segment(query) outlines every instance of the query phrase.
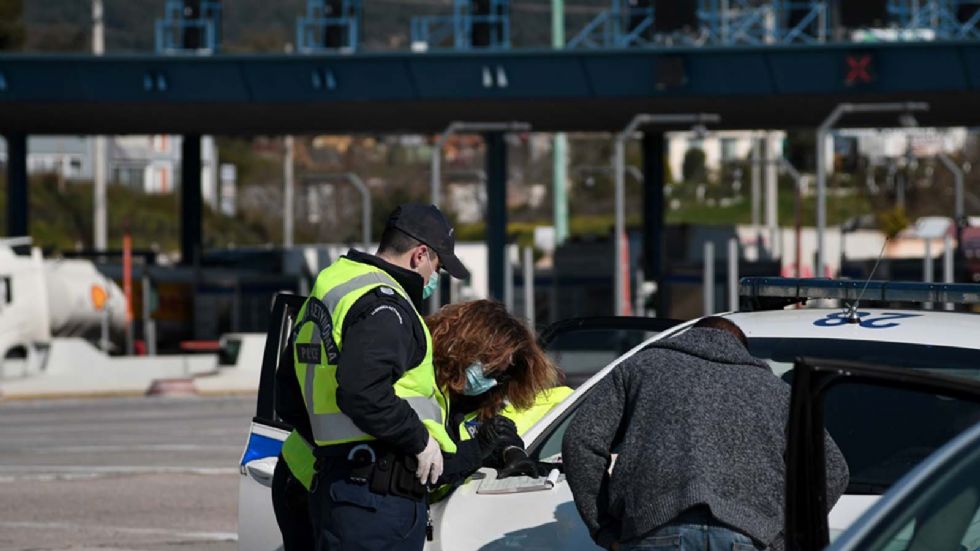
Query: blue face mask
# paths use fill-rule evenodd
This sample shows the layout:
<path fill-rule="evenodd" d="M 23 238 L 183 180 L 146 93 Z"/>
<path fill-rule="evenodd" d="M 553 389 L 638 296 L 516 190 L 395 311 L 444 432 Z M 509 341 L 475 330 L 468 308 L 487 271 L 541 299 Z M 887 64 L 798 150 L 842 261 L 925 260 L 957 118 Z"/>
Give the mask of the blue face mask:
<path fill-rule="evenodd" d="M 498 384 L 496 379 L 485 376 L 482 363 L 476 361 L 466 369 L 466 384 L 463 390 L 463 394 L 467 396 L 478 396 L 490 390 Z"/>
<path fill-rule="evenodd" d="M 423 299 L 427 299 L 430 298 L 438 287 L 439 283 L 439 272 L 433 272 L 429 279 L 427 283 L 424 287 L 422 293 Z"/>
<path fill-rule="evenodd" d="M 423 299 L 427 299 L 431 297 L 438 288 L 439 282 L 439 275 L 438 271 L 433 271 L 428 281 L 424 287 L 422 293 Z M 427 261 L 431 264 L 431 259 L 427 257 Z"/>

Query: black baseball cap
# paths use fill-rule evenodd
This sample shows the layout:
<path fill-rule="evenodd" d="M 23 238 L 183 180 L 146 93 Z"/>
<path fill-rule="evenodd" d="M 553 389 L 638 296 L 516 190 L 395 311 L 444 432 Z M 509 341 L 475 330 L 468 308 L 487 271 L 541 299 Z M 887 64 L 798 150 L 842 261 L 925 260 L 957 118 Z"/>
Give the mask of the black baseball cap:
<path fill-rule="evenodd" d="M 413 203 L 408 203 L 400 206 L 391 214 L 385 227 L 392 227 L 425 244 L 436 252 L 443 268 L 453 277 L 459 279 L 469 278 L 470 273 L 454 253 L 454 230 L 444 215 L 436 206 Z"/>

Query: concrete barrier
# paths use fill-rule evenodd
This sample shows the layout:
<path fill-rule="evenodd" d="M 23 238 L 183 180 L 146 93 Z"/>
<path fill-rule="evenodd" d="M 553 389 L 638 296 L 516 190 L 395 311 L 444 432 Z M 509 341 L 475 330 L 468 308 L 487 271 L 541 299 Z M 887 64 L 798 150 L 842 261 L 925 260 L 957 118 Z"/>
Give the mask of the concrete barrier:
<path fill-rule="evenodd" d="M 145 356 L 109 356 L 81 338 L 57 338 L 52 341 L 41 370 L 37 375 L 17 380 L 0 380 L 0 398 L 11 399 L 124 395 L 141 395 L 147 392 L 153 381 L 160 379 L 183 379 L 217 372 L 217 356 L 212 354 L 205 355 Z"/>
<path fill-rule="evenodd" d="M 265 333 L 232 333 L 221 336 L 221 345 L 223 349 L 236 348 L 238 351 L 234 358 L 234 363 L 227 365 L 223 365 L 215 372 L 196 377 L 195 384 L 199 394 L 212 395 L 252 393 L 257 393 L 262 366 L 266 337 Z"/>

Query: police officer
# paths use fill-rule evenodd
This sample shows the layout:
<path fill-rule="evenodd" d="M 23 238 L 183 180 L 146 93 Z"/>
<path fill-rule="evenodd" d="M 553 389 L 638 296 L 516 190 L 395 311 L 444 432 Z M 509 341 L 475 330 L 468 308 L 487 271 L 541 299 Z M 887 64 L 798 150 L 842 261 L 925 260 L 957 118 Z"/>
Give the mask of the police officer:
<path fill-rule="evenodd" d="M 453 454 L 457 449 L 445 426 L 449 402 L 435 382 L 431 337 L 418 311 L 423 300 L 437 289 L 440 268 L 459 279 L 469 275 L 454 253 L 453 229 L 436 206 L 409 204 L 397 208 L 388 221 L 376 256 L 352 250 L 320 273 L 310 296 L 299 313 L 292 350 L 294 399 L 286 401 L 304 406 L 308 423 L 300 423 L 282 450 L 285 457 L 292 450 L 312 449 L 317 462 L 309 486 L 310 517 L 317 549 L 422 549 L 426 531 L 426 484 L 435 484 L 443 471 L 443 453 Z M 478 439 L 485 450 L 495 445 L 499 423 L 489 423 Z"/>

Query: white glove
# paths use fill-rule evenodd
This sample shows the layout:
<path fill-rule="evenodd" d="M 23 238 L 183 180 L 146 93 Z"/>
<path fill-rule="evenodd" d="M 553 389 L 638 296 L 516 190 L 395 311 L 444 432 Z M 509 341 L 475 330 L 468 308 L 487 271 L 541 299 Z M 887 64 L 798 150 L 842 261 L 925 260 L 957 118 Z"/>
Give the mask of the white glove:
<path fill-rule="evenodd" d="M 418 468 L 416 474 L 422 484 L 435 484 L 443 471 L 443 459 L 440 447 L 430 434 L 427 443 L 423 451 L 416 455 L 418 462 Z"/>

